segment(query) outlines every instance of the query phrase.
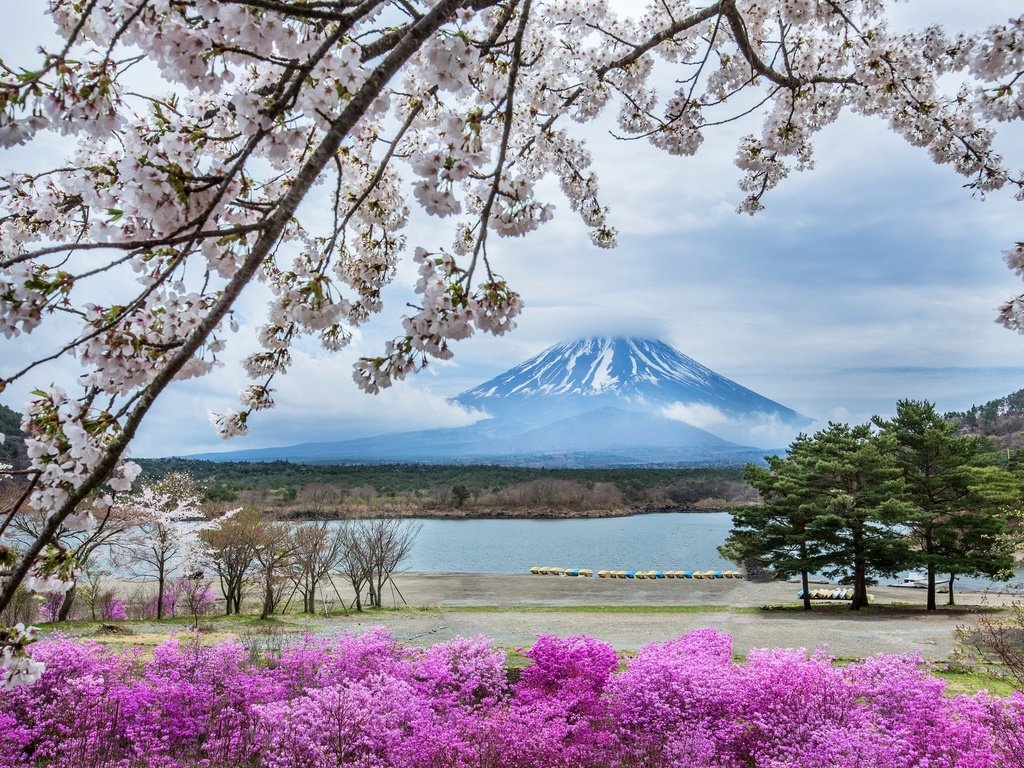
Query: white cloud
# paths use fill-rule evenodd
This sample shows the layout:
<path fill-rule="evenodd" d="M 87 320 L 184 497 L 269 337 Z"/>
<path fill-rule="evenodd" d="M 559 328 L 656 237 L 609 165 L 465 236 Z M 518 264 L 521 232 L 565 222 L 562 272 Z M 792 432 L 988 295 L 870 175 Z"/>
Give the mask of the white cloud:
<path fill-rule="evenodd" d="M 724 412 L 710 405 L 696 403 L 688 404 L 681 402 L 675 402 L 663 407 L 659 413 L 665 418 L 714 432 L 714 427 L 726 424 L 735 424 L 734 420 L 730 419 Z"/>
<path fill-rule="evenodd" d="M 799 430 L 792 425 L 784 422 L 775 414 L 757 412 L 741 418 L 731 416 L 709 404 L 675 402 L 660 408 L 660 415 L 665 418 L 694 426 L 736 443 L 765 448 L 778 448 L 786 446 L 796 435 Z"/>

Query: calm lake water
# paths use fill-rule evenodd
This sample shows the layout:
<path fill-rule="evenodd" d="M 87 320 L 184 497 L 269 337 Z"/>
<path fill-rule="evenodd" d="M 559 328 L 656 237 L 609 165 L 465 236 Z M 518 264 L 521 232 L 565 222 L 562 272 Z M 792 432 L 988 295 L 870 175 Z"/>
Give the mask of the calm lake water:
<path fill-rule="evenodd" d="M 727 512 L 677 512 L 638 515 L 618 518 L 561 520 L 453 520 L 419 519 L 422 528 L 415 542 L 411 556 L 403 565 L 403 570 L 421 572 L 525 573 L 530 567 L 539 565 L 600 570 L 727 570 L 737 567 L 717 555 L 717 547 L 723 543 L 730 529 L 731 519 Z M 1001 585 L 982 578 L 957 577 L 957 589 L 999 589 Z M 1018 571 L 1015 582 L 1024 581 L 1024 571 Z M 897 579 L 881 578 L 881 584 L 895 583 Z"/>
<path fill-rule="evenodd" d="M 452 572 L 523 573 L 532 566 L 543 565 L 576 568 L 638 570 L 688 569 L 695 570 L 723 570 L 735 567 L 717 555 L 716 549 L 725 539 L 730 527 L 730 515 L 724 512 L 709 513 L 659 513 L 617 518 L 564 520 L 418 520 L 422 525 L 410 558 L 403 566 L 409 571 Z"/>

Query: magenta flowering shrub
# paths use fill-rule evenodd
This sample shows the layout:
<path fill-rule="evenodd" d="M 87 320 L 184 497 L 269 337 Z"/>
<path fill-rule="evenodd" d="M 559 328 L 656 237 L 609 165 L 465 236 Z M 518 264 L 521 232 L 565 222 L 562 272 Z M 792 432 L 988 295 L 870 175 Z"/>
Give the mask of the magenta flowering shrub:
<path fill-rule="evenodd" d="M 674 640 L 645 647 L 613 681 L 611 714 L 625 753 L 633 763 L 646 766 L 711 765 L 727 765 L 729 746 L 738 731 L 744 727 L 733 715 L 733 708 L 738 699 L 739 670 L 732 662 L 732 641 L 730 636 L 710 629 L 700 629 Z"/>
<path fill-rule="evenodd" d="M 413 682 L 418 694 L 427 698 L 433 708 L 440 712 L 448 712 L 457 707 L 490 709 L 505 699 L 508 692 L 505 654 L 493 648 L 488 637 L 478 636 L 472 639 L 457 637 L 450 641 L 433 646 L 417 653 L 412 671 Z"/>
<path fill-rule="evenodd" d="M 126 605 L 118 597 L 112 597 L 103 603 L 103 619 L 107 621 L 120 621 L 129 619 Z"/>
<path fill-rule="evenodd" d="M 139 605 L 140 617 L 144 619 L 155 619 L 158 614 L 157 608 L 158 604 L 158 593 L 154 592 L 145 596 Z M 168 587 L 163 594 L 162 607 L 162 615 L 165 617 L 174 617 L 177 604 L 177 596 L 174 589 Z"/>
<path fill-rule="evenodd" d="M 614 649 L 592 637 L 541 637 L 526 655 L 532 663 L 510 685 L 503 655 L 485 638 L 459 638 L 425 649 L 406 649 L 381 629 L 329 639 L 311 637 L 258 664 L 250 664 L 245 647 L 234 641 L 205 647 L 190 633 L 167 641 L 144 664 L 137 654 L 115 654 L 98 644 L 55 636 L 34 646 L 35 657 L 48 667 L 36 684 L 0 692 L 0 767 L 15 768 L 573 768 L 1024 768 L 1024 695 L 947 697 L 945 687 L 917 656 L 879 656 L 841 667 L 825 654 L 781 649 L 752 651 L 743 663 L 733 661 L 731 638 L 708 628 L 644 649 L 621 670 Z"/>
<path fill-rule="evenodd" d="M 65 599 L 65 593 L 59 592 L 57 593 L 47 593 L 39 607 L 39 617 L 44 622 L 57 622 L 60 610 Z"/>

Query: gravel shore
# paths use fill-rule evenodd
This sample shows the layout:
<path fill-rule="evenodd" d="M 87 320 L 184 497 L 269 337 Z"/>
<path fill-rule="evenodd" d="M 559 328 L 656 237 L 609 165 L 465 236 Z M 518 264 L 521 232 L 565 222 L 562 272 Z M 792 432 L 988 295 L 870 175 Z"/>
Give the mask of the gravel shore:
<path fill-rule="evenodd" d="M 696 628 L 711 627 L 732 634 L 737 654 L 755 647 L 826 648 L 840 658 L 861 657 L 878 653 L 920 653 L 928 659 L 943 660 L 953 654 L 957 628 L 973 626 L 977 614 L 968 609 L 983 602 L 997 605 L 1010 597 L 965 592 L 956 596 L 960 607 L 926 614 L 924 590 L 880 586 L 869 590 L 883 610 L 850 611 L 832 603 L 810 612 L 783 609 L 796 606 L 796 585 L 788 583 L 755 583 L 742 580 L 686 581 L 668 580 L 613 580 L 524 575 L 407 573 L 395 578 L 395 592 L 385 592 L 386 604 L 435 608 L 429 611 L 403 611 L 340 619 L 316 619 L 312 628 L 319 634 L 383 625 L 404 642 L 427 645 L 459 635 L 486 634 L 503 646 L 531 646 L 538 634 L 586 634 L 607 641 L 620 650 L 634 651 L 649 643 L 669 639 Z M 628 606 L 667 606 L 649 612 L 629 612 Z M 674 610 L 668 606 L 696 606 L 693 610 Z M 579 606 L 601 607 L 581 611 Z"/>
<path fill-rule="evenodd" d="M 403 643 L 426 646 L 458 636 L 486 635 L 503 647 L 530 647 L 541 633 L 563 636 L 586 634 L 606 641 L 621 651 L 635 651 L 650 643 L 664 641 L 704 626 L 732 634 L 735 652 L 742 655 L 757 647 L 824 648 L 838 658 L 858 658 L 879 653 L 918 653 L 934 662 L 948 659 L 956 648 L 957 630 L 972 628 L 985 605 L 1000 606 L 1013 599 L 1013 593 L 957 593 L 957 608 L 945 608 L 946 595 L 939 595 L 940 610 L 925 612 L 925 590 L 880 586 L 871 588 L 872 606 L 860 612 L 849 611 L 848 603 L 816 601 L 814 610 L 804 613 L 797 598 L 798 585 L 785 582 L 757 583 L 744 580 L 631 580 L 475 573 L 402 573 L 384 590 L 385 606 L 394 610 L 341 613 L 335 601 L 330 618 L 288 614 L 269 630 L 247 625 L 241 630 L 213 622 L 215 635 L 245 633 L 253 643 L 266 630 L 271 644 L 299 638 L 304 631 L 325 637 L 383 626 Z M 187 619 L 158 623 L 135 623 L 128 634 L 103 639 L 117 645 L 156 644 L 169 632 L 187 629 Z M 334 593 L 329 588 L 321 592 L 325 599 Z M 347 598 L 349 592 L 339 584 L 339 592 Z"/>

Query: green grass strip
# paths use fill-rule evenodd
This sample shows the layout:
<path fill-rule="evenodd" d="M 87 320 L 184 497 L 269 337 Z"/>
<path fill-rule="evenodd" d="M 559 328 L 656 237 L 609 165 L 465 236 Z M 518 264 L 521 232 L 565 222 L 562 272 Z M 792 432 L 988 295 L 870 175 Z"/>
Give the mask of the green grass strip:
<path fill-rule="evenodd" d="M 495 605 L 464 605 L 454 606 L 444 605 L 439 607 L 440 611 L 460 613 L 576 613 L 599 614 L 691 614 L 714 613 L 759 613 L 761 608 L 739 608 L 721 605 L 511 605 L 507 606 Z"/>

